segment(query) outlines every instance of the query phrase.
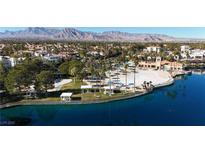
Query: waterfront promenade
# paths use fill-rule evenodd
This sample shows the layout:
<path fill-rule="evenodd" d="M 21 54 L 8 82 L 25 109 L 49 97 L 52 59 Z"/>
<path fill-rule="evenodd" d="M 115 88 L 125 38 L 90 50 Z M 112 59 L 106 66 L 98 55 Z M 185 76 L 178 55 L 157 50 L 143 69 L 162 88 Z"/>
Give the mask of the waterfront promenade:
<path fill-rule="evenodd" d="M 117 100 L 129 99 L 135 97 L 141 96 L 151 92 L 156 88 L 167 86 L 168 86 L 174 83 L 174 80 L 168 72 L 164 71 L 145 70 L 138 70 L 138 73 L 135 73 L 136 79 L 136 86 L 137 86 L 141 87 L 144 81 L 151 81 L 153 86 L 154 86 L 154 89 L 150 91 L 145 91 L 145 90 L 138 92 L 132 93 L 128 93 L 123 96 L 115 98 L 109 97 L 111 98 L 103 100 L 85 101 L 72 101 L 68 103 L 67 102 L 57 101 L 37 101 L 33 100 L 30 102 L 19 102 L 2 104 L 0 105 L 0 109 L 14 106 L 25 105 L 38 105 L 47 104 L 51 105 L 62 104 L 89 104 L 102 103 L 109 102 Z M 130 72 L 127 75 L 127 79 L 129 84 L 133 82 L 133 77 L 134 73 Z M 120 82 L 125 82 L 125 78 L 124 75 L 119 75 Z"/>

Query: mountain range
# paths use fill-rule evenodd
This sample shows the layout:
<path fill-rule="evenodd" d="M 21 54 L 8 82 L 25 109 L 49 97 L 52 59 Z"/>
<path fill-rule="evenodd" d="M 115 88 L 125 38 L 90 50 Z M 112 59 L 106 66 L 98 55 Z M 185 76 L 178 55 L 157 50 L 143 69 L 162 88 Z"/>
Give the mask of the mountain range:
<path fill-rule="evenodd" d="M 116 31 L 109 31 L 100 33 L 88 32 L 81 31 L 74 28 L 57 28 L 37 27 L 30 27 L 23 30 L 15 31 L 10 31 L 0 32 L 0 40 L 14 40 L 12 39 L 18 40 L 16 39 L 25 40 L 49 40 L 70 41 L 111 41 L 132 42 L 192 42 L 205 41 L 204 39 L 183 38 L 178 38 L 166 35 L 160 34 L 137 33 L 131 33 Z"/>

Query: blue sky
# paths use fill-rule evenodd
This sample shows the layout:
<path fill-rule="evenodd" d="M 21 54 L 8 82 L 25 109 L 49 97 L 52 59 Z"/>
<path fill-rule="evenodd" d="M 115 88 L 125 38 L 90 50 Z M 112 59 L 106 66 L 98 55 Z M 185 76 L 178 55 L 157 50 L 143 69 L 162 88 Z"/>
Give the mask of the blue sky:
<path fill-rule="evenodd" d="M 150 33 L 165 34 L 176 37 L 196 38 L 205 38 L 205 27 L 79 27 L 76 29 L 78 29 L 82 31 L 100 32 L 109 31 L 117 31 L 133 33 Z M 0 32 L 3 32 L 7 30 L 12 31 L 22 30 L 26 28 L 8 28 L 0 27 Z"/>

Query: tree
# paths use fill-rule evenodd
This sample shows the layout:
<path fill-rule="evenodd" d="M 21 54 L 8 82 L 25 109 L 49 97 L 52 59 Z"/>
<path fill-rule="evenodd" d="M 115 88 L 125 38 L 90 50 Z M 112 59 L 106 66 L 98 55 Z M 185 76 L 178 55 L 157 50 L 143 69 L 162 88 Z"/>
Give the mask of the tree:
<path fill-rule="evenodd" d="M 44 92 L 47 92 L 48 89 L 53 87 L 54 81 L 54 76 L 53 72 L 49 71 L 41 71 L 40 73 L 36 75 L 36 89 Z"/>
<path fill-rule="evenodd" d="M 134 70 L 134 93 L 135 91 L 136 79 L 135 75 L 136 73 L 136 67 L 137 67 L 139 62 L 137 62 L 139 61 L 135 59 L 134 62 L 135 63 Z"/>
<path fill-rule="evenodd" d="M 125 84 L 127 87 L 127 74 L 128 64 L 125 64 L 124 67 L 126 76 L 125 74 Z"/>
<path fill-rule="evenodd" d="M 84 73 L 82 71 L 84 67 L 82 62 L 77 60 L 73 60 L 69 62 L 69 74 L 73 76 L 74 76 L 74 82 L 77 77 L 78 79 L 82 77 L 81 75 L 83 75 L 80 73 Z"/>
<path fill-rule="evenodd" d="M 44 77 L 48 82 L 53 81 L 54 76 L 52 72 L 55 71 L 55 66 L 54 66 L 50 63 L 46 62 L 48 63 L 43 62 L 42 60 L 37 58 L 32 59 L 30 58 L 26 58 L 21 64 L 17 64 L 16 66 L 9 70 L 5 80 L 5 86 L 7 90 L 11 93 L 19 93 L 23 91 L 25 92 L 26 91 L 30 88 L 31 85 L 36 85 L 38 90 L 39 89 L 42 90 L 47 89 L 48 86 L 43 83 L 45 82 L 40 82 L 43 80 L 40 80 L 39 76 L 43 78 L 42 76 L 44 75 L 48 75 L 47 79 Z M 51 76 L 48 72 L 51 72 L 52 74 Z M 47 74 L 45 73 L 46 71 L 47 73 Z M 37 77 L 38 74 L 38 79 Z"/>
<path fill-rule="evenodd" d="M 77 60 L 73 60 L 69 61 L 69 67 L 70 71 L 73 67 L 75 67 L 83 68 L 83 63 L 81 61 Z"/>
<path fill-rule="evenodd" d="M 160 51 L 158 55 L 163 59 L 167 56 L 164 51 Z"/>
<path fill-rule="evenodd" d="M 60 68 L 58 68 L 60 72 L 69 76 L 69 69 L 70 65 L 69 61 L 67 61 L 63 63 L 58 67 Z"/>
<path fill-rule="evenodd" d="M 2 62 L 0 62 L 0 89 L 4 89 L 4 82 L 6 78 L 6 71 L 5 67 L 4 67 Z"/>
<path fill-rule="evenodd" d="M 84 58 L 86 55 L 86 51 L 82 50 L 84 51 L 80 51 L 79 53 L 81 58 Z"/>
<path fill-rule="evenodd" d="M 176 55 L 180 55 L 180 52 L 176 50 L 172 52 L 174 53 L 173 54 L 176 56 Z"/>
<path fill-rule="evenodd" d="M 83 80 L 84 77 L 86 77 L 86 71 L 84 67 L 83 69 L 81 69 L 77 76 L 79 78 L 77 79 Z"/>
<path fill-rule="evenodd" d="M 23 91 L 21 90 L 25 90 L 32 82 L 31 77 L 33 75 L 29 73 L 27 68 L 22 66 L 19 66 L 14 68 L 9 71 L 5 80 L 5 86 L 7 90 L 11 93 L 18 93 Z"/>
<path fill-rule="evenodd" d="M 74 84 L 76 81 L 77 74 L 81 71 L 80 70 L 79 68 L 75 66 L 76 67 L 72 67 L 71 71 L 70 69 L 70 73 L 74 78 Z"/>
<path fill-rule="evenodd" d="M 100 91 L 101 93 L 102 82 L 103 78 L 107 75 L 105 75 L 105 70 L 103 68 L 102 66 L 102 68 L 98 70 L 98 73 L 100 77 Z"/>
<path fill-rule="evenodd" d="M 9 56 L 14 53 L 14 50 L 12 46 L 13 45 L 7 44 L 3 47 L 2 51 L 3 55 L 8 55 Z"/>
<path fill-rule="evenodd" d="M 171 55 L 170 55 L 166 57 L 166 60 L 173 62 L 174 61 L 174 57 Z"/>

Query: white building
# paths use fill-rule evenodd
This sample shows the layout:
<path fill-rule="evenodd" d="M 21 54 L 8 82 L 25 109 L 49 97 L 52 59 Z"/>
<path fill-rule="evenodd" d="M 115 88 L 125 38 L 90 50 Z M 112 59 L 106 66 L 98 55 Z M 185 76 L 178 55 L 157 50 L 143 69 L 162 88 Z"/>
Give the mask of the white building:
<path fill-rule="evenodd" d="M 86 54 L 89 55 L 96 56 L 100 54 L 96 51 L 90 51 Z"/>
<path fill-rule="evenodd" d="M 13 67 L 18 63 L 18 59 L 11 57 L 10 60 L 11 67 Z"/>
<path fill-rule="evenodd" d="M 87 54 L 88 55 L 95 56 L 99 57 L 97 56 L 104 56 L 104 53 L 102 52 L 93 51 L 89 51 Z"/>
<path fill-rule="evenodd" d="M 0 62 L 2 63 L 4 67 L 9 68 L 11 67 L 11 64 L 10 57 L 6 56 L 0 56 Z"/>
<path fill-rule="evenodd" d="M 180 56 L 181 54 L 181 58 L 186 60 L 187 59 L 188 59 L 187 53 L 181 53 Z"/>
<path fill-rule="evenodd" d="M 205 50 L 197 49 L 193 49 L 195 50 L 190 50 L 186 52 L 181 53 L 181 55 L 182 59 L 189 60 L 204 60 L 205 58 Z"/>
<path fill-rule="evenodd" d="M 147 47 L 147 51 L 150 52 L 160 52 L 161 48 L 156 46 L 149 46 L 151 47 Z"/>
<path fill-rule="evenodd" d="M 25 58 L 21 57 L 23 58 L 17 58 L 6 56 L 0 56 L 0 62 L 2 62 L 4 66 L 4 67 L 8 68 L 13 67 L 17 64 L 21 63 L 24 59 L 25 61 Z"/>
<path fill-rule="evenodd" d="M 45 50 L 38 50 L 34 52 L 34 56 L 38 57 L 42 57 L 48 54 L 49 53 Z"/>
<path fill-rule="evenodd" d="M 57 55 L 49 55 L 49 54 L 43 57 L 46 61 L 47 60 L 53 62 L 57 62 L 61 61 L 61 57 Z"/>
<path fill-rule="evenodd" d="M 84 93 L 86 92 L 84 91 L 89 92 L 89 90 L 93 89 L 93 86 L 91 85 L 81 85 L 82 94 L 83 93 Z"/>
<path fill-rule="evenodd" d="M 64 101 L 70 101 L 71 99 L 72 93 L 70 92 L 63 92 L 60 96 L 61 100 Z"/>
<path fill-rule="evenodd" d="M 181 52 L 185 52 L 190 50 L 190 47 L 187 45 L 182 45 L 181 48 Z"/>
<path fill-rule="evenodd" d="M 196 50 L 191 50 L 189 56 L 190 54 L 190 58 L 194 60 L 204 60 L 205 58 L 205 50 L 195 49 Z"/>

